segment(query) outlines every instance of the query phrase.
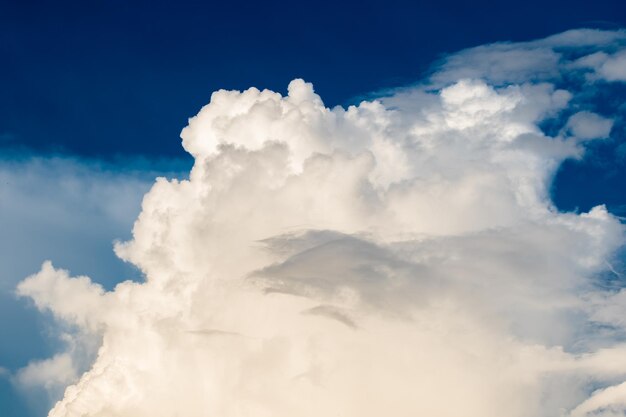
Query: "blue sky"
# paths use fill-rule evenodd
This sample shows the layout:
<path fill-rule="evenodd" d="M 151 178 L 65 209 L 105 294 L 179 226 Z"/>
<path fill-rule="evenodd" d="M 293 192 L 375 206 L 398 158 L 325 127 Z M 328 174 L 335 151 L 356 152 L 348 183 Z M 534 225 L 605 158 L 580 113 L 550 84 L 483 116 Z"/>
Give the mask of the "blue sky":
<path fill-rule="evenodd" d="M 196 113 L 215 89 L 245 89 L 251 85 L 283 92 L 289 81 L 297 76 L 313 82 L 328 106 L 351 104 L 372 91 L 409 84 L 420 78 L 444 54 L 490 42 L 531 40 L 577 27 L 619 28 L 626 24 L 626 6 L 618 0 L 578 1 L 553 1 L 501 2 L 497 1 L 387 2 L 318 2 L 287 7 L 281 2 L 107 2 L 0 2 L 0 52 L 4 58 L 0 74 L 0 149 L 21 149 L 27 152 L 68 154 L 109 160 L 129 155 L 186 159 L 177 138 L 188 117 Z M 609 195 L 611 205 L 619 205 L 626 195 L 615 196 L 616 175 L 596 172 L 601 161 L 595 160 L 591 177 L 572 164 L 566 164 L 565 183 L 556 190 L 556 202 L 566 209 L 589 208 Z M 577 202 L 567 185 L 583 178 L 593 192 Z"/>
<path fill-rule="evenodd" d="M 470 3 L 459 1 L 319 2 L 288 5 L 282 2 L 121 2 L 2 2 L 0 50 L 3 55 L 1 117 L 3 147 L 26 146 L 37 150 L 58 151 L 101 157 L 130 153 L 161 156 L 184 156 L 178 143 L 178 135 L 187 118 L 204 105 L 211 92 L 218 89 L 245 89 L 252 85 L 281 92 L 292 78 L 299 77 L 312 81 L 329 106 L 354 102 L 356 97 L 376 90 L 413 83 L 441 55 L 484 43 L 528 40 L 579 27 L 617 28 L 626 20 L 624 6 L 616 0 L 552 2 L 534 1 L 520 2 L 479 1 Z"/>
<path fill-rule="evenodd" d="M 290 80 L 299 77 L 311 82 L 328 107 L 358 103 L 362 98 L 419 81 L 446 55 L 470 47 L 501 41 L 518 42 L 541 38 L 570 29 L 586 27 L 615 30 L 626 27 L 626 3 L 617 0 L 527 1 L 514 3 L 502 1 L 386 1 L 286 3 L 272 2 L 178 2 L 150 1 L 38 2 L 1 0 L 0 5 L 0 179 L 0 198 L 12 198 L 0 206 L 0 309 L 0 366 L 12 372 L 57 350 L 59 341 L 48 333 L 51 318 L 37 314 L 27 302 L 14 298 L 13 288 L 19 280 L 36 271 L 47 258 L 77 274 L 87 274 L 108 288 L 125 278 L 138 279 L 137 269 L 116 259 L 111 249 L 113 240 L 127 240 L 143 196 L 157 175 L 185 177 L 192 161 L 180 146 L 180 131 L 218 89 L 266 88 L 284 93 Z M 583 160 L 564 162 L 551 188 L 554 202 L 563 211 L 586 210 L 604 202 L 615 215 L 626 216 L 626 121 L 616 118 L 609 140 L 591 144 Z M 44 393 L 19 393 L 0 373 L 0 401 L 6 417 L 45 415 L 47 405 Z M 585 106 L 602 115 L 625 114 L 626 87 L 622 85 L 586 97 Z M 104 208 L 98 201 L 101 195 L 111 196 Z M 111 191 L 111 182 L 123 185 Z M 88 232 L 75 224 L 91 226 Z"/>

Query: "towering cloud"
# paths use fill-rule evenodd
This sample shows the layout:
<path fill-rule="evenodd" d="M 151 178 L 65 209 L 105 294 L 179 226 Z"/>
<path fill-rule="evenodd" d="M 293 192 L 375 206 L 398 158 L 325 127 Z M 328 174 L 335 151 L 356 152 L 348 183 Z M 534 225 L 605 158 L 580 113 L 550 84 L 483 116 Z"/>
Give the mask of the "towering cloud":
<path fill-rule="evenodd" d="M 626 294 L 611 259 L 624 242 L 624 226 L 601 205 L 583 214 L 558 212 L 550 201 L 549 186 L 561 161 L 582 156 L 585 142 L 609 137 L 615 115 L 593 113 L 591 92 L 608 90 L 623 78 L 626 33 L 581 30 L 529 43 L 488 45 L 451 55 L 423 82 L 347 108 L 327 108 L 308 82 L 292 80 L 286 96 L 267 90 L 218 91 L 182 132 L 183 146 L 196 159 L 188 181 L 159 179 L 146 195 L 130 241 L 116 246 L 117 255 L 142 269 L 146 282 L 123 282 L 109 293 L 86 277 L 72 277 L 48 263 L 20 284 L 17 291 L 65 324 L 68 350 L 24 370 L 25 378 L 66 384 L 84 367 L 49 414 L 53 417 L 141 417 L 145 416 L 290 417 L 450 416 L 483 417 L 614 416 L 626 413 Z"/>

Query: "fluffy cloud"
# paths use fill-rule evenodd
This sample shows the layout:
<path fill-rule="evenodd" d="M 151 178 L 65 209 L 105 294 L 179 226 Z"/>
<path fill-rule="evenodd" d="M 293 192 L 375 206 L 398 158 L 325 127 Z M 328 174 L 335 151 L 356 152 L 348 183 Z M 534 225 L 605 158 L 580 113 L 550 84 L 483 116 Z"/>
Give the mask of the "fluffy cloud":
<path fill-rule="evenodd" d="M 605 62 L 604 61 L 599 70 L 600 74 L 608 81 L 626 81 L 626 52 L 620 50 L 620 52 L 608 57 Z"/>
<path fill-rule="evenodd" d="M 591 69 L 593 71 L 590 75 L 590 79 L 610 81 L 626 81 L 626 54 L 623 50 L 613 54 L 600 51 L 582 57 L 573 63 L 574 67 Z"/>
<path fill-rule="evenodd" d="M 605 138 L 609 136 L 613 124 L 612 120 L 604 118 L 596 114 L 585 111 L 581 111 L 571 116 L 568 121 L 567 126 L 573 135 L 583 140 L 586 140 L 600 138 Z"/>
<path fill-rule="evenodd" d="M 142 269 L 146 282 L 123 282 L 108 292 L 86 277 L 73 277 L 48 263 L 18 286 L 18 292 L 68 326 L 68 352 L 24 371 L 29 381 L 61 379 L 51 375 L 57 367 L 68 377 L 90 350 L 95 356 L 92 366 L 72 383 L 50 413 L 51 417 L 90 416 L 360 416 L 568 416 L 613 415 L 624 412 L 623 394 L 626 372 L 622 291 L 604 284 L 614 252 L 624 244 L 624 226 L 601 205 L 581 214 L 557 212 L 549 198 L 550 181 L 562 160 L 582 155 L 582 141 L 610 134 L 611 120 L 581 108 L 577 88 L 561 84 L 565 71 L 574 71 L 570 57 L 621 45 L 623 32 L 570 32 L 532 43 L 485 46 L 449 57 L 428 81 L 355 106 L 327 108 L 308 82 L 292 80 L 286 96 L 266 90 L 218 91 L 182 132 L 183 146 L 196 159 L 188 181 L 159 179 L 146 195 L 130 241 L 116 245 L 117 255 Z M 549 136 L 540 126 L 549 121 L 562 124 L 556 136 Z"/>

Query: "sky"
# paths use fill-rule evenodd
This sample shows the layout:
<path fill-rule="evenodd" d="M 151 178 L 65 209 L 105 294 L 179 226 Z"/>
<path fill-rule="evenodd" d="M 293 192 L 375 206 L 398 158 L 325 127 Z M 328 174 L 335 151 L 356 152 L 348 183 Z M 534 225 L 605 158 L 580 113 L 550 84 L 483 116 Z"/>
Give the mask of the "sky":
<path fill-rule="evenodd" d="M 619 1 L 519 2 L 369 2 L 330 4 L 135 2 L 2 2 L 0 6 L 0 317 L 0 403 L 8 416 L 134 415 L 313 416 L 340 410 L 346 416 L 423 414 L 481 416 L 615 415 L 626 408 L 624 252 L 625 181 L 626 7 Z M 355 400 L 372 393 L 369 405 Z"/>

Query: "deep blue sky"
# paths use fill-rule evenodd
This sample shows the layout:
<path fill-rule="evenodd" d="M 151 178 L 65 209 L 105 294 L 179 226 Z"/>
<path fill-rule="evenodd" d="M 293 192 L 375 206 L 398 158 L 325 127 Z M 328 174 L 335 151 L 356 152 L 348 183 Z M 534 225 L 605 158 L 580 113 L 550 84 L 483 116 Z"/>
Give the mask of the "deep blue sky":
<path fill-rule="evenodd" d="M 138 154 L 153 157 L 185 157 L 178 136 L 188 117 L 193 116 L 217 88 L 242 89 L 254 86 L 283 92 L 291 79 L 299 77 L 312 81 L 327 105 L 348 104 L 364 93 L 415 82 L 440 55 L 489 42 L 530 40 L 577 27 L 617 28 L 626 26 L 626 2 L 621 0 L 511 1 L 480 0 L 476 1 L 443 0 L 439 1 L 280 2 L 94 1 L 60 1 L 0 0 L 0 149 L 24 148 L 38 153 L 56 152 L 107 159 Z M 565 183 L 555 189 L 555 201 L 563 209 L 586 209 L 609 198 L 612 206 L 626 204 L 626 191 L 616 195 L 613 188 L 623 182 L 612 177 L 593 182 L 579 164 L 566 164 Z M 585 181 L 593 193 L 582 197 L 573 183 L 577 179 Z"/>
<path fill-rule="evenodd" d="M 100 157 L 131 153 L 161 156 L 182 156 L 178 135 L 187 118 L 195 114 L 217 88 L 242 89 L 252 86 L 284 91 L 288 82 L 298 76 L 312 82 L 328 105 L 348 103 L 360 94 L 413 82 L 441 54 L 476 45 L 503 40 L 519 41 L 542 37 L 568 29 L 586 26 L 612 28 L 626 24 L 626 7 L 621 0 L 517 1 L 427 1 L 291 2 L 77 1 L 34 2 L 27 0 L 2 1 L 0 11 L 0 130 L 2 147 L 26 146 L 41 151 L 58 151 Z"/>

